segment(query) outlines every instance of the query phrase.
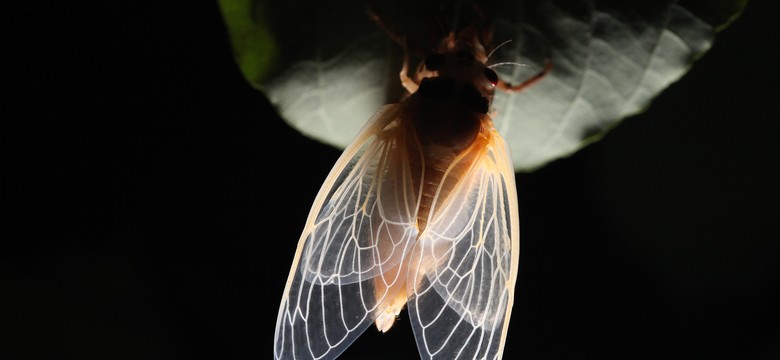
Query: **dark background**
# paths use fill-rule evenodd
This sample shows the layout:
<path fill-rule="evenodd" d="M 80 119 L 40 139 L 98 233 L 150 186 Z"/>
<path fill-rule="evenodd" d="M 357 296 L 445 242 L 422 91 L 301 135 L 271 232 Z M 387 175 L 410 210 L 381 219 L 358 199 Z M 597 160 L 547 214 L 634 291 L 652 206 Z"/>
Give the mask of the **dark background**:
<path fill-rule="evenodd" d="M 4 100 L 2 182 L 3 241 L 0 250 L 0 347 L 5 359 L 229 359 L 270 358 L 277 308 L 301 228 L 317 190 L 340 151 L 304 138 L 282 122 L 262 95 L 246 84 L 233 61 L 224 24 L 215 2 L 36 4 L 8 10 Z M 778 80 L 776 11 L 760 7 L 768 2 L 753 1 L 738 21 L 718 36 L 714 46 L 683 79 L 664 92 L 645 113 L 625 121 L 601 141 L 535 173 L 518 175 L 521 218 L 521 266 L 505 359 L 656 359 L 660 358 L 773 359 L 780 357 L 780 233 L 778 229 Z M 404 316 L 386 336 L 369 329 L 341 358 L 416 358 L 416 346 Z"/>

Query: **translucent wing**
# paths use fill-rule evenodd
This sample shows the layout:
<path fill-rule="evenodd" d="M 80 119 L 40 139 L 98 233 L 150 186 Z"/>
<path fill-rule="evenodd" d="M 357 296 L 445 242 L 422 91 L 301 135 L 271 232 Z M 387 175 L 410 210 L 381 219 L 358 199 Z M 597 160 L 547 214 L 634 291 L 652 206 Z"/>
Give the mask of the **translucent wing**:
<path fill-rule="evenodd" d="M 382 108 L 364 127 L 351 145 L 347 147 L 328 176 L 316 198 L 300 239 L 277 318 L 275 341 L 275 359 L 333 359 L 346 349 L 376 318 L 379 306 L 393 284 L 402 284 L 407 274 L 400 270 L 417 235 L 414 223 L 416 216 L 419 184 L 413 184 L 410 175 L 413 166 L 407 160 L 412 154 L 399 124 L 399 106 L 391 105 Z"/>
<path fill-rule="evenodd" d="M 411 255 L 410 273 L 409 292 L 408 309 L 422 359 L 496 359 L 501 358 L 513 300 L 513 291 L 517 270 L 519 246 L 519 225 L 514 173 L 508 147 L 502 138 L 493 129 L 489 142 L 482 153 L 475 158 L 463 157 L 462 161 L 475 161 L 474 167 L 455 184 L 451 195 L 441 204 L 435 202 L 429 225 L 421 236 Z"/>

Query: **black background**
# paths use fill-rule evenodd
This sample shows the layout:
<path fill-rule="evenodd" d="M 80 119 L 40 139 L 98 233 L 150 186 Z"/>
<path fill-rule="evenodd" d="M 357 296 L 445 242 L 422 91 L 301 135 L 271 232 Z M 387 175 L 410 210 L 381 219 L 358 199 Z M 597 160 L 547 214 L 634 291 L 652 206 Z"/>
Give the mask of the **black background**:
<path fill-rule="evenodd" d="M 300 231 L 316 191 L 340 152 L 303 137 L 283 123 L 263 96 L 245 83 L 233 61 L 224 23 L 215 2 L 129 2 L 84 5 L 65 2 L 54 5 L 33 4 L 7 11 L 6 89 L 2 137 L 3 235 L 0 268 L 0 350 L 13 358 L 146 359 L 270 359 L 276 312 Z M 776 359 L 780 356 L 780 233 L 778 229 L 778 79 L 776 13 L 756 0 L 682 80 L 660 95 L 648 111 L 624 122 L 602 140 L 535 173 L 518 175 L 521 227 L 521 266 L 505 359 L 655 359 L 659 358 Z M 393 330 L 383 336 L 370 328 L 341 358 L 417 358 L 409 323 L 403 316 Z"/>

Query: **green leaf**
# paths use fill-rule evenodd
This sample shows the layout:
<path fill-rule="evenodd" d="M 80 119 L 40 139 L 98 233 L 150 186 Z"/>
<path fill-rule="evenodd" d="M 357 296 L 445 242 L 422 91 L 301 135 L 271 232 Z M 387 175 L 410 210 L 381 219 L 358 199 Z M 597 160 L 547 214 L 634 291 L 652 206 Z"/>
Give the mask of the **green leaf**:
<path fill-rule="evenodd" d="M 219 4 L 227 25 L 231 42 L 237 62 L 242 72 L 249 82 L 253 84 L 259 84 L 265 79 L 277 55 L 277 46 L 268 26 L 266 6 L 261 1 L 245 0 L 219 0 Z"/>
<path fill-rule="evenodd" d="M 569 155 L 603 136 L 623 119 L 643 111 L 658 94 L 685 74 L 691 65 L 711 47 L 717 31 L 722 30 L 742 12 L 747 0 L 619 1 L 573 1 L 542 0 L 514 2 L 505 1 L 487 1 L 480 8 L 495 26 L 494 40 L 498 43 L 511 39 L 491 56 L 491 62 L 514 62 L 528 66 L 496 67 L 501 78 L 512 83 L 520 82 L 537 72 L 546 60 L 552 61 L 553 70 L 537 84 L 519 93 L 497 93 L 493 103 L 496 126 L 509 143 L 516 171 L 532 171 L 552 161 Z M 347 0 L 271 3 L 260 1 L 220 0 L 241 67 L 248 79 L 259 86 L 289 124 L 307 136 L 340 148 L 345 147 L 368 118 L 383 104 L 398 101 L 401 93 L 398 78 L 402 52 L 366 15 L 364 2 Z M 474 12 L 470 6 L 454 6 L 449 2 L 404 0 L 375 6 L 385 23 L 413 44 L 433 33 L 443 34 L 451 23 L 443 21 L 442 11 Z M 262 52 L 248 45 L 236 46 L 237 38 L 249 41 L 243 28 L 265 29 L 264 34 L 275 33 L 282 66 L 271 68 L 261 76 L 249 62 L 252 58 L 247 49 Z M 248 14 L 253 14 L 251 26 L 245 24 Z M 247 9 L 243 15 L 238 9 L 238 2 Z M 226 3 L 232 3 L 232 10 L 226 10 Z"/>

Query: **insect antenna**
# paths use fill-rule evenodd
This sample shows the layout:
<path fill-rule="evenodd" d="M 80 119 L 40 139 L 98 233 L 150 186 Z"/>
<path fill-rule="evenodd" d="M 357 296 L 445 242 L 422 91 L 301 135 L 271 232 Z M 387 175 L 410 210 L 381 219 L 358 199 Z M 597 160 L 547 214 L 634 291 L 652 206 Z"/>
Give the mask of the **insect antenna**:
<path fill-rule="evenodd" d="M 486 66 L 491 69 L 499 66 L 508 66 L 508 65 L 524 67 L 530 67 L 530 65 L 522 63 L 512 62 L 499 62 L 501 63 L 497 63 Z"/>
<path fill-rule="evenodd" d="M 513 40 L 509 39 L 501 43 L 491 50 L 489 54 L 487 56 L 488 60 L 493 54 L 493 53 L 501 47 L 511 42 Z"/>

